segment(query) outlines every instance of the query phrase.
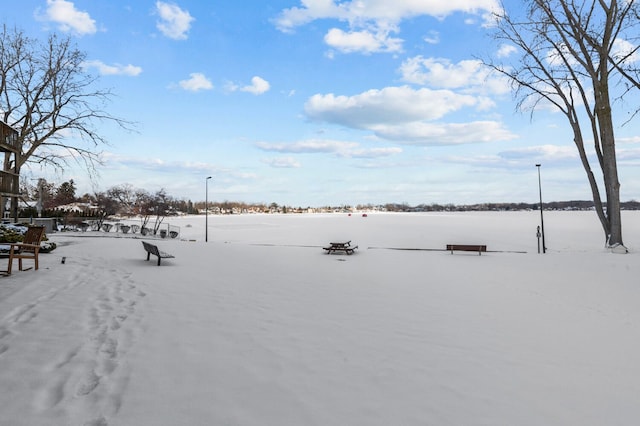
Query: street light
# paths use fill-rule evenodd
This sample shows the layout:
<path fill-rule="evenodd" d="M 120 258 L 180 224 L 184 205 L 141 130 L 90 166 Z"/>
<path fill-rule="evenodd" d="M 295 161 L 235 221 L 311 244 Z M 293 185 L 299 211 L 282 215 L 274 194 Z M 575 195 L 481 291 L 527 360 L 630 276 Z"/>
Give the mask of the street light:
<path fill-rule="evenodd" d="M 541 186 L 540 170 L 541 164 L 536 164 L 538 171 L 539 188 L 540 206 L 541 225 L 542 241 L 542 246 L 543 254 L 546 253 L 545 237 L 544 230 L 543 209 L 542 195 Z"/>
<path fill-rule="evenodd" d="M 205 205 L 205 242 L 208 242 L 208 182 L 211 178 L 211 176 L 208 176 L 205 180 L 206 184 Z"/>

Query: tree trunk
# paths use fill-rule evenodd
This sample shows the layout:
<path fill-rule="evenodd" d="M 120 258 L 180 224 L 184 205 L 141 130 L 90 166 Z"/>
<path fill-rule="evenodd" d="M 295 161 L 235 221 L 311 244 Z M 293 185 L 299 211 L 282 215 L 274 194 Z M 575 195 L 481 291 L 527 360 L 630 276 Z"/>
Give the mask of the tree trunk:
<path fill-rule="evenodd" d="M 567 114 L 574 134 L 574 142 L 578 150 L 580 159 L 587 176 L 592 194 L 595 210 L 599 219 L 605 235 L 605 241 L 608 242 L 609 236 L 611 233 L 611 225 L 603 204 L 598 184 L 590 165 L 588 156 L 584 147 L 584 141 L 579 123 L 572 118 L 572 114 Z"/>
<path fill-rule="evenodd" d="M 597 182 L 588 162 L 586 154 L 583 157 L 583 149 L 580 154 L 584 169 L 586 171 L 592 194 L 596 213 L 599 219 L 604 232 L 606 241 L 611 233 L 611 225 L 603 204 Z"/>
<path fill-rule="evenodd" d="M 598 122 L 603 158 L 603 177 L 607 200 L 607 217 L 609 224 L 608 235 L 606 235 L 607 242 L 610 247 L 623 245 L 620 197 L 620 185 L 618 177 L 614 130 L 608 88 L 607 78 L 603 78 L 598 85 L 594 85 L 595 108 L 594 109 Z"/>
<path fill-rule="evenodd" d="M 605 167 L 603 173 L 605 182 L 605 186 L 607 194 L 607 216 L 610 226 L 608 238 L 608 242 L 609 246 L 623 245 L 622 230 L 620 196 L 620 184 L 618 178 L 615 153 L 615 146 L 613 141 L 609 142 L 603 141 L 603 148 L 605 163 Z"/>

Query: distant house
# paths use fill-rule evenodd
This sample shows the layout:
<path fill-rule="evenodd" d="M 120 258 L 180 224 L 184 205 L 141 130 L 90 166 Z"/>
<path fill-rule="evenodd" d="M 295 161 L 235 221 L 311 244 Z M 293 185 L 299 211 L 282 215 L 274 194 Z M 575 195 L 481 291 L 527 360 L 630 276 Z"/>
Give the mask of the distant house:
<path fill-rule="evenodd" d="M 68 213 L 87 213 L 99 210 L 99 207 L 88 203 L 75 202 L 68 204 L 58 206 L 54 209 Z"/>
<path fill-rule="evenodd" d="M 18 131 L 7 124 L 0 120 L 0 151 L 4 153 L 2 170 L 0 170 L 0 209 L 3 218 L 12 217 L 17 221 L 18 213 L 19 181 L 19 175 L 17 161 L 17 157 L 19 153 L 18 138 Z M 7 203 L 8 199 L 10 203 L 8 207 Z"/>

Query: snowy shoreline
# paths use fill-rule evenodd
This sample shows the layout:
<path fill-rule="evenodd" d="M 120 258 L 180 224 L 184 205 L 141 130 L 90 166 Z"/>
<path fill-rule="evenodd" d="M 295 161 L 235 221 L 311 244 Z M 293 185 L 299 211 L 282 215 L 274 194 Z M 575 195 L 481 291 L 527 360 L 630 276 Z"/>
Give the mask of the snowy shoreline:
<path fill-rule="evenodd" d="M 535 234 L 539 212 L 450 214 L 286 215 L 209 216 L 209 243 L 204 242 L 204 216 L 168 219 L 182 230 L 178 239 L 153 239 L 161 249 L 176 256 L 157 267 L 155 261 L 147 262 L 139 238 L 95 238 L 87 234 L 63 232 L 49 236 L 59 246 L 53 253 L 41 255 L 41 270 L 20 272 L 0 280 L 0 400 L 2 425 L 219 425 L 348 425 L 633 424 L 640 414 L 637 403 L 640 345 L 639 287 L 640 212 L 624 212 L 625 241 L 631 252 L 623 256 L 606 251 L 594 212 L 545 212 L 548 253 L 537 255 Z M 353 256 L 326 255 L 320 247 L 337 238 L 353 240 L 360 247 Z M 441 252 L 446 243 L 480 243 L 505 253 L 470 254 Z M 383 247 L 401 247 L 431 250 L 387 250 Z"/>

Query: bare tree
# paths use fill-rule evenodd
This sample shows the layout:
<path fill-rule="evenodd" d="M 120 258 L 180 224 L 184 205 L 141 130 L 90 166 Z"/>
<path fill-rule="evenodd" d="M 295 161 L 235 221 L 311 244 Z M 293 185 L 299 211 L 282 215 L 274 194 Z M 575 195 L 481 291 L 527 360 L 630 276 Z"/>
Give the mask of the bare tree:
<path fill-rule="evenodd" d="M 60 38 L 54 33 L 44 42 L 29 38 L 20 31 L 3 26 L 0 33 L 0 117 L 19 132 L 19 151 L 13 166 L 6 157 L 2 169 L 19 171 L 26 162 L 37 163 L 61 170 L 72 161 L 83 164 L 91 176 L 95 176 L 96 167 L 100 162 L 98 147 L 107 142 L 94 126 L 99 122 L 112 122 L 124 128 L 129 128 L 130 122 L 114 117 L 103 110 L 112 96 L 111 90 L 97 88 L 97 78 L 87 73 L 83 66 L 86 55 L 74 46 L 69 38 Z"/>
<path fill-rule="evenodd" d="M 141 223 L 141 229 L 143 233 L 149 232 L 147 226 L 150 220 L 150 217 L 153 212 L 153 197 L 145 190 L 139 189 L 135 191 L 134 213 L 140 217 Z"/>
<path fill-rule="evenodd" d="M 110 197 L 107 193 L 103 192 L 97 192 L 92 196 L 93 200 L 98 208 L 94 213 L 94 218 L 93 229 L 97 231 L 101 229 L 106 219 L 110 216 L 116 213 L 118 206 L 117 201 Z"/>
<path fill-rule="evenodd" d="M 153 234 L 156 236 L 163 221 L 166 217 L 172 198 L 168 195 L 164 189 L 160 189 L 162 190 L 157 191 L 153 197 L 153 212 L 156 216 L 153 230 Z"/>
<path fill-rule="evenodd" d="M 580 159 L 589 181 L 597 214 L 605 234 L 607 244 L 612 247 L 623 245 L 620 205 L 620 187 L 617 168 L 614 116 L 612 112 L 612 102 L 626 94 L 633 87 L 640 88 L 632 59 L 639 48 L 629 41 L 636 40 L 640 29 L 639 8 L 634 0 L 590 0 L 529 0 L 525 16 L 518 18 L 510 15 L 504 8 L 496 16 L 496 40 L 517 48 L 520 56 L 507 64 L 484 61 L 490 67 L 508 77 L 513 83 L 518 101 L 518 109 L 534 111 L 543 104 L 550 104 L 564 114 L 571 128 Z M 593 136 L 593 149 L 596 160 L 591 160 L 584 133 Z M 601 173 L 603 189 L 599 184 L 593 170 L 592 162 Z"/>
<path fill-rule="evenodd" d="M 134 210 L 137 200 L 136 189 L 130 184 L 125 184 L 114 186 L 107 190 L 107 196 L 117 201 L 119 206 L 119 213 L 126 214 L 124 215 L 130 216 L 134 214 Z"/>

